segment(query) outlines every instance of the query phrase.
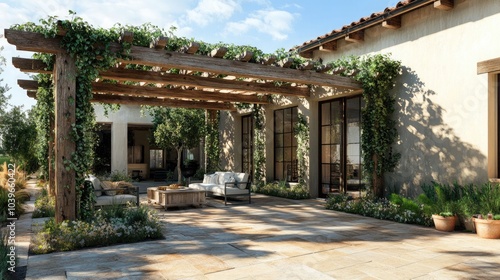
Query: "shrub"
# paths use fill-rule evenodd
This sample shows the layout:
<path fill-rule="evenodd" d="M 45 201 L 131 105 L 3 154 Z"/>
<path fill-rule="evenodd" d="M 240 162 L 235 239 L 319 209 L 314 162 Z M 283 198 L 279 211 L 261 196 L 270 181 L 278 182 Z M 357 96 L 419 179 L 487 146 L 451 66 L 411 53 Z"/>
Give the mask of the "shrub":
<path fill-rule="evenodd" d="M 431 217 L 425 214 L 423 209 L 423 205 L 419 205 L 415 202 L 401 196 L 393 194 L 390 200 L 371 197 L 365 197 L 357 199 L 353 199 L 345 194 L 340 194 L 336 195 L 330 195 L 327 199 L 326 207 L 327 209 L 339 211 L 367 216 L 380 219 L 395 221 L 401 223 L 416 224 L 428 226 L 432 225 L 432 221 Z"/>
<path fill-rule="evenodd" d="M 9 199 L 9 193 L 6 189 L 2 188 L 0 188 L 0 222 L 2 223 L 6 221 L 9 208 L 8 209 Z M 20 199 L 17 199 L 17 194 L 19 191 L 15 193 L 16 197 L 15 202 L 15 216 L 18 217 L 25 212 L 24 208 L 23 208 L 22 204 L 24 201 L 22 196 L 20 196 Z M 28 199 L 29 201 L 29 197 L 28 195 Z"/>
<path fill-rule="evenodd" d="M 35 209 L 32 215 L 33 218 L 50 217 L 54 217 L 55 215 L 55 197 L 53 197 L 49 196 L 47 191 L 46 189 L 42 189 L 42 191 L 40 195 L 35 201 Z"/>
<path fill-rule="evenodd" d="M 16 191 L 26 188 L 26 176 L 24 171 L 22 171 L 17 165 L 15 168 L 11 168 L 5 161 L 2 166 L 0 168 L 1 169 L 0 174 L 0 187 L 7 189 L 10 187 L 10 184 L 13 180 L 15 187 Z M 9 173 L 9 169 L 11 170 Z"/>
<path fill-rule="evenodd" d="M 163 238 L 161 225 L 155 214 L 154 210 L 143 206 L 136 208 L 112 207 L 108 209 L 103 209 L 96 211 L 92 221 L 65 221 L 57 224 L 53 218 L 45 222 L 43 229 L 36 233 L 32 240 L 30 252 L 36 254 L 42 254 L 57 251 L 63 251 L 74 250 L 87 247 L 104 246 L 121 243 L 135 242 L 147 240 Z"/>
<path fill-rule="evenodd" d="M 11 265 L 9 264 L 10 258 L 7 254 L 9 253 L 9 247 L 10 247 L 7 243 L 7 239 L 5 235 L 4 237 L 3 231 L 0 231 L 0 237 L 1 241 L 0 246 L 0 279 L 14 279 L 10 277 L 11 272 L 8 270 Z"/>
<path fill-rule="evenodd" d="M 132 182 L 132 180 L 125 172 L 121 172 L 117 170 L 115 170 L 108 174 L 105 174 L 102 176 L 98 178 L 102 180 L 100 181 L 113 181 L 111 182 L 121 181 Z"/>
<path fill-rule="evenodd" d="M 287 186 L 283 180 L 282 182 L 273 183 L 269 183 L 257 189 L 256 192 L 268 195 L 286 198 L 293 199 L 307 199 L 311 197 L 306 186 L 302 184 L 297 185 L 292 188 Z"/>

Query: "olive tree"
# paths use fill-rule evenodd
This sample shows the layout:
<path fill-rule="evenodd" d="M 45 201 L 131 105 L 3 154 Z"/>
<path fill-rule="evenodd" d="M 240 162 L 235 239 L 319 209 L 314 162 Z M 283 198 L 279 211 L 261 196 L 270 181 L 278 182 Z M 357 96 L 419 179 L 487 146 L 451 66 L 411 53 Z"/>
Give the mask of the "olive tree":
<path fill-rule="evenodd" d="M 153 116 L 154 130 L 154 140 L 157 145 L 162 148 L 175 148 L 177 152 L 177 161 L 178 183 L 182 183 L 181 165 L 182 155 L 183 149 L 190 149 L 198 146 L 201 140 L 205 135 L 205 115 L 203 110 L 197 109 L 175 108 L 165 108 L 155 107 L 150 110 Z"/>

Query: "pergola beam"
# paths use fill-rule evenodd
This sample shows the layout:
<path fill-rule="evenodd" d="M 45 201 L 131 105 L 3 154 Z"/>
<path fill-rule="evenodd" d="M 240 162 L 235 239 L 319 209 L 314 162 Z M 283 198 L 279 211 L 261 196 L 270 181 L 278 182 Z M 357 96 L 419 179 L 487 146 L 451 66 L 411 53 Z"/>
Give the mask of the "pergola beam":
<path fill-rule="evenodd" d="M 103 83 L 93 83 L 93 92 L 98 94 L 94 94 L 94 98 L 96 96 L 102 100 L 107 100 L 109 99 L 104 99 L 100 96 L 107 96 L 118 97 L 126 95 L 132 95 L 134 100 L 147 100 L 149 104 L 138 103 L 136 104 L 145 105 L 156 105 L 148 101 L 157 100 L 165 106 L 168 106 L 168 100 L 175 101 L 170 104 L 183 104 L 191 108 L 190 103 L 196 103 L 197 101 L 176 100 L 171 98 L 177 98 L 217 101 L 226 102 L 226 103 L 207 102 L 203 103 L 197 102 L 200 104 L 213 106 L 215 104 L 225 105 L 223 106 L 216 105 L 217 110 L 233 110 L 233 106 L 227 102 L 252 103 L 257 104 L 264 104 L 269 103 L 266 98 L 262 98 L 257 96 L 245 96 L 230 94 L 219 93 L 203 91 L 190 91 L 193 93 L 189 94 L 189 90 L 180 91 L 182 90 L 159 88 L 145 86 L 120 85 Z M 37 91 L 38 86 L 38 82 L 31 80 L 18 80 L 18 85 L 29 92 Z M 146 99 L 141 99 L 137 97 L 143 97 Z M 178 101 L 183 101 L 180 103 L 175 103 Z"/>
<path fill-rule="evenodd" d="M 200 109 L 215 110 L 236 111 L 236 107 L 231 104 L 225 103 L 210 102 L 202 101 L 189 101 L 169 99 L 148 98 L 142 97 L 122 96 L 118 95 L 98 94 L 94 94 L 90 102 L 96 102 L 114 104 L 131 105 L 129 104 L 135 105 L 139 104 L 144 105 L 156 106 L 173 107 L 185 108 Z"/>
<path fill-rule="evenodd" d="M 187 86 L 191 86 L 203 89 L 211 89 L 230 90 L 253 93 L 270 94 L 277 94 L 287 96 L 309 97 L 309 89 L 306 87 L 302 87 L 287 85 L 276 86 L 273 84 L 222 79 L 188 75 L 184 75 L 158 72 L 118 68 L 112 68 L 100 73 L 101 78 L 119 81 L 127 81 L 151 83 L 157 83 Z M 24 72 L 33 73 L 51 73 L 51 71 L 45 70 L 47 66 L 41 60 L 22 58 L 13 58 L 13 65 L 17 68 Z"/>
<path fill-rule="evenodd" d="M 136 46 L 131 46 L 128 58 L 120 61 L 126 64 L 137 64 L 151 66 L 157 66 L 161 68 L 174 68 L 186 70 L 231 75 L 239 77 L 278 81 L 302 84 L 306 84 L 339 88 L 350 90 L 356 90 L 361 89 L 360 84 L 351 78 L 320 73 L 314 71 L 283 68 L 253 63 L 245 63 L 238 61 L 223 59 L 216 59 L 206 56 L 186 54 L 181 53 Z M 6 29 L 4 34 L 10 44 L 16 45 L 17 50 L 51 53 L 58 53 L 63 51 L 60 42 L 61 37 L 51 38 L 45 38 L 43 34 Z M 116 52 L 121 52 L 122 48 L 120 44 L 116 43 L 112 43 L 109 48 Z"/>
<path fill-rule="evenodd" d="M 105 93 L 131 95 L 141 97 L 177 98 L 199 100 L 213 101 L 230 102 L 236 102 L 256 104 L 268 104 L 267 98 L 262 98 L 255 95 L 244 95 L 197 90 L 185 90 L 178 88 L 168 89 L 170 88 L 163 88 L 148 86 L 141 86 L 105 83 L 99 82 L 94 82 L 92 85 L 93 92 L 98 93 Z"/>
<path fill-rule="evenodd" d="M 14 57 L 13 56 L 12 61 L 13 66 L 19 69 L 23 72 L 28 73 L 52 74 L 52 70 L 47 70 L 48 67 L 42 60 L 32 59 Z"/>
<path fill-rule="evenodd" d="M 149 98 L 129 96 L 114 95 L 102 94 L 94 94 L 90 102 L 95 103 L 117 104 L 128 105 L 148 105 L 152 106 L 175 107 L 198 109 L 215 110 L 219 110 L 236 111 L 236 107 L 230 105 L 226 103 L 221 103 L 201 101 L 188 101 L 168 99 Z M 31 90 L 27 90 L 27 96 L 31 98 L 36 98 L 36 91 Z"/>
<path fill-rule="evenodd" d="M 184 75 L 164 73 L 148 71 L 125 69 L 108 69 L 110 70 L 100 73 L 102 78 L 107 79 L 121 81 L 132 81 L 152 83 L 165 83 L 186 86 L 193 86 L 199 88 L 207 88 L 225 90 L 230 90 L 268 94 L 277 94 L 289 96 L 294 96 L 305 97 L 309 96 L 309 89 L 305 87 L 287 86 L 289 85 L 276 86 L 273 84 L 222 79 L 188 75 Z"/>

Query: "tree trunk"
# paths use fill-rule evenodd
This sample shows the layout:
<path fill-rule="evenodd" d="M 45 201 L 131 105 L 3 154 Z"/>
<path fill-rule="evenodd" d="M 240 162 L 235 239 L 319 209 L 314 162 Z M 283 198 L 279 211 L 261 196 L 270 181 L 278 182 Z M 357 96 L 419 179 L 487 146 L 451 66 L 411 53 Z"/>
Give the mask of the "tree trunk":
<path fill-rule="evenodd" d="M 384 193 L 383 178 L 377 174 L 378 164 L 378 156 L 379 155 L 375 154 L 371 157 L 374 163 L 374 167 L 372 175 L 372 187 L 373 195 L 377 197 L 382 198 L 384 197 Z"/>
<path fill-rule="evenodd" d="M 178 184 L 181 184 L 182 182 L 181 162 L 182 156 L 182 152 L 183 148 L 181 147 L 177 147 L 179 148 L 176 148 L 178 156 L 177 158 L 177 162 L 178 180 Z"/>

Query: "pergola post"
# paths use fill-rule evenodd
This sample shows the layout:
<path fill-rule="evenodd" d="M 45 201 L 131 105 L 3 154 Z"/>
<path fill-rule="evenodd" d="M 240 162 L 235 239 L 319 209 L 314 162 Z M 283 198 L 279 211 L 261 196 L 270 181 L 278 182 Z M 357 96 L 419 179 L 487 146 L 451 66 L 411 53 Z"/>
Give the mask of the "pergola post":
<path fill-rule="evenodd" d="M 54 196 L 55 194 L 55 182 L 54 161 L 54 143 L 55 139 L 54 132 L 54 121 L 51 117 L 50 124 L 50 138 L 48 142 L 48 181 L 49 183 L 48 192 L 50 196 Z"/>
<path fill-rule="evenodd" d="M 56 211 L 55 216 L 56 222 L 60 223 L 65 220 L 76 220 L 76 199 L 75 176 L 75 170 L 70 168 L 66 169 L 65 161 L 71 160 L 72 155 L 75 151 L 75 142 L 71 139 L 72 129 L 71 125 L 75 123 L 76 73 L 76 68 L 74 59 L 68 53 L 65 52 L 56 54 L 56 59 L 53 76 L 54 76 L 55 102 L 55 184 L 56 201 L 55 205 Z"/>

